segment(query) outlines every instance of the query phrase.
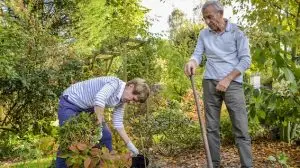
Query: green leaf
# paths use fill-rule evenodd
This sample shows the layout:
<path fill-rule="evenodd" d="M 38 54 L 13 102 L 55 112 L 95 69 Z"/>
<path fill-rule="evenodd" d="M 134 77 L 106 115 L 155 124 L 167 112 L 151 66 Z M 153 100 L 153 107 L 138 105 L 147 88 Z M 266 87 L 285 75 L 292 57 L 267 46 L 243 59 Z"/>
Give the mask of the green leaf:
<path fill-rule="evenodd" d="M 286 80 L 290 81 L 292 83 L 296 83 L 294 74 L 293 73 L 289 68 L 285 67 L 283 68 L 281 68 L 285 75 Z"/>

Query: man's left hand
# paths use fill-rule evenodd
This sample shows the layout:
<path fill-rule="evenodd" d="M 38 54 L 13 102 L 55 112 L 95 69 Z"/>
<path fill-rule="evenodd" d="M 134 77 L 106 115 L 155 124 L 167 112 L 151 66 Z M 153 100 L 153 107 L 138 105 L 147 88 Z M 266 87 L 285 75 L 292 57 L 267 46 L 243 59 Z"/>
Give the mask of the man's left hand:
<path fill-rule="evenodd" d="M 226 91 L 232 80 L 227 77 L 226 77 L 220 81 L 219 82 L 216 87 L 216 90 L 222 92 L 226 92 Z"/>

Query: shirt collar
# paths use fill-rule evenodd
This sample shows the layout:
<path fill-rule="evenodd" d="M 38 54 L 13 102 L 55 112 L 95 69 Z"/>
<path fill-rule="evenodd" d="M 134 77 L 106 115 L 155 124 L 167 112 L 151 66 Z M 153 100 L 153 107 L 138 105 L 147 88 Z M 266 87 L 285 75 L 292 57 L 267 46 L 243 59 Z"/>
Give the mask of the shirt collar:
<path fill-rule="evenodd" d="M 231 30 L 231 24 L 229 20 L 228 19 L 224 19 L 226 23 L 226 26 L 225 31 L 227 32 Z"/>
<path fill-rule="evenodd" d="M 126 83 L 122 81 L 121 84 L 120 90 L 117 96 L 117 98 L 121 101 L 122 96 L 125 89 L 125 87 Z"/>

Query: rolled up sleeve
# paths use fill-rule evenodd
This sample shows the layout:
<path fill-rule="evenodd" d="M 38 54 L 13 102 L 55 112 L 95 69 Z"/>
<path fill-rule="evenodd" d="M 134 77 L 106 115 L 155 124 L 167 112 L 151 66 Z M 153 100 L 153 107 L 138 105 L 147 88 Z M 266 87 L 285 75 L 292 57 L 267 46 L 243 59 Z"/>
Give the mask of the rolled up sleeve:
<path fill-rule="evenodd" d="M 249 41 L 245 34 L 241 31 L 240 30 L 237 34 L 237 51 L 239 62 L 235 68 L 236 69 L 242 73 L 250 67 L 251 61 L 250 50 L 249 45 Z"/>

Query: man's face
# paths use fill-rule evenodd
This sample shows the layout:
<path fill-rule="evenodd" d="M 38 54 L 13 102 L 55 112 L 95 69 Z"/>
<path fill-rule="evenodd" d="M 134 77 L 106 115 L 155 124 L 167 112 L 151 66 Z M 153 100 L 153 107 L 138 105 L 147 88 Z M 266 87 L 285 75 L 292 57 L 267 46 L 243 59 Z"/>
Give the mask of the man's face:
<path fill-rule="evenodd" d="M 134 102 L 138 102 L 138 95 L 134 94 L 133 93 L 134 89 L 134 85 L 133 84 L 129 84 L 131 85 L 126 86 L 123 93 L 122 98 L 122 102 L 127 103 Z"/>
<path fill-rule="evenodd" d="M 205 22 L 208 26 L 208 27 L 214 31 L 220 31 L 220 29 L 222 26 L 221 24 L 223 20 L 223 14 L 222 14 L 215 9 L 212 5 L 208 6 L 203 12 L 203 18 Z"/>

